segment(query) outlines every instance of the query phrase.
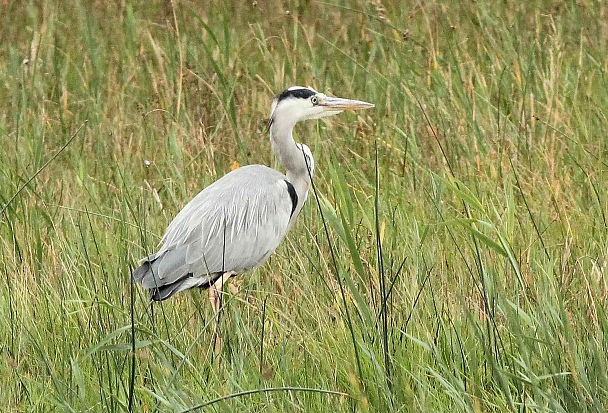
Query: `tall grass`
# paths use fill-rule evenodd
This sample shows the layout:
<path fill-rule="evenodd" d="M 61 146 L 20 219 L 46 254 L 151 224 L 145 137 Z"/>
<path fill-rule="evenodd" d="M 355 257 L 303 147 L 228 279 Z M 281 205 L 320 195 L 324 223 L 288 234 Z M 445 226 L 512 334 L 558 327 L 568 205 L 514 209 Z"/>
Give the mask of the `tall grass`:
<path fill-rule="evenodd" d="M 47 1 L 5 4 L 1 19 L 0 156 L 0 355 L 0 400 L 7 411 L 446 411 L 455 412 L 518 411 L 595 412 L 608 408 L 606 285 L 608 166 L 606 137 L 608 10 L 602 2 L 370 2 L 233 2 L 156 1 L 145 4 Z M 204 293 L 192 291 L 151 306 L 144 292 L 130 284 L 130 272 L 138 258 L 153 250 L 169 220 L 198 191 L 238 164 L 260 163 L 279 167 L 271 155 L 265 123 L 273 94 L 294 83 L 308 85 L 332 94 L 374 102 L 376 109 L 300 125 L 295 133 L 313 149 L 317 168 L 313 191 L 296 227 L 266 265 L 234 280 L 239 292 L 227 296 L 219 326 L 224 342 L 218 355 L 213 344 L 214 319 Z"/>

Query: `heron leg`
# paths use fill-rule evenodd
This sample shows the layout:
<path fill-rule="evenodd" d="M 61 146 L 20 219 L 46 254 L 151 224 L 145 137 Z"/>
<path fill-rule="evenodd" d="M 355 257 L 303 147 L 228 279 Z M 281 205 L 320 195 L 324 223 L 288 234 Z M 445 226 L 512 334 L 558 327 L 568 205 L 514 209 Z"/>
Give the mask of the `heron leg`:
<path fill-rule="evenodd" d="M 237 273 L 231 272 L 224 272 L 209 288 L 209 298 L 214 311 L 215 319 L 215 323 L 212 342 L 213 342 L 214 352 L 216 356 L 220 355 L 223 345 L 223 341 L 219 332 L 219 323 L 220 311 L 222 303 L 222 292 L 224 283 L 231 277 Z"/>
<path fill-rule="evenodd" d="M 224 272 L 209 288 L 209 299 L 214 310 L 214 313 L 217 317 L 221 308 L 222 300 L 222 296 L 223 286 L 226 281 L 236 273 L 233 272 Z"/>
<path fill-rule="evenodd" d="M 239 288 L 235 282 L 232 282 L 228 284 L 228 286 L 232 295 L 235 296 L 240 292 Z"/>

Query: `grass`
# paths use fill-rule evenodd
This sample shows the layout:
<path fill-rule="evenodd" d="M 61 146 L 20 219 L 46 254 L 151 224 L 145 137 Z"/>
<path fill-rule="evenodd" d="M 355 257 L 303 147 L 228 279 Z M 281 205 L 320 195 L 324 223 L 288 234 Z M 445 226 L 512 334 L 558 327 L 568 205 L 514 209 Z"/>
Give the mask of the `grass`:
<path fill-rule="evenodd" d="M 4 148 L 0 153 L 0 400 L 5 411 L 142 411 L 523 412 L 594 412 L 608 409 L 607 306 L 608 185 L 606 46 L 608 42 L 607 5 L 592 1 L 472 2 L 290 1 L 233 2 L 156 1 L 144 4 L 77 0 L 69 6 L 52 0 L 5 4 L 0 24 L 0 134 Z M 273 95 L 294 83 L 308 85 L 335 95 L 375 102 L 376 109 L 297 126 L 298 138 L 312 147 L 317 167 L 314 191 L 289 237 L 266 265 L 235 280 L 240 292 L 227 298 L 220 326 L 225 341 L 220 355 L 213 355 L 213 317 L 205 295 L 195 290 L 150 308 L 145 293 L 128 281 L 136 260 L 154 249 L 171 217 L 199 190 L 230 170 L 234 162 L 275 165 L 264 124 Z"/>

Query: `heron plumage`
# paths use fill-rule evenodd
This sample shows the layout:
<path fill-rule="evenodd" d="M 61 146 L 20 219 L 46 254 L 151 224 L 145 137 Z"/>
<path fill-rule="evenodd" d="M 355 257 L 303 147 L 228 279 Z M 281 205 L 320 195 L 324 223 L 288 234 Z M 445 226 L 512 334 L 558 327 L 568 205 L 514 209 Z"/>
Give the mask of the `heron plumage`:
<path fill-rule="evenodd" d="M 174 283 L 186 277 L 190 281 L 162 298 L 166 298 L 179 291 L 196 286 L 205 287 L 213 283 L 220 273 L 230 271 L 239 273 L 261 264 L 267 259 L 281 242 L 286 234 L 295 209 L 284 174 L 263 165 L 249 165 L 234 170 L 204 189 L 185 206 L 169 225 L 161 242 L 162 246 L 158 252 L 143 259 L 139 267 L 133 274 L 134 281 L 141 282 L 144 287 L 150 290 L 153 298 L 154 290 Z"/>
<path fill-rule="evenodd" d="M 271 168 L 260 165 L 244 166 L 229 173 L 204 189 L 181 210 L 169 225 L 162 239 L 159 251 L 144 258 L 132 275 L 133 280 L 149 290 L 151 299 L 163 300 L 182 290 L 195 287 L 210 287 L 210 298 L 217 313 L 220 309 L 217 289 L 221 289 L 225 279 L 261 264 L 273 253 L 293 225 L 307 198 L 314 171 L 314 161 L 310 149 L 305 145 L 294 141 L 292 131 L 296 123 L 303 120 L 331 116 L 346 110 L 353 110 L 374 107 L 370 103 L 346 99 L 329 97 L 311 88 L 294 86 L 279 94 L 272 102 L 269 126 L 272 148 L 275 155 L 286 171 L 285 175 Z"/>

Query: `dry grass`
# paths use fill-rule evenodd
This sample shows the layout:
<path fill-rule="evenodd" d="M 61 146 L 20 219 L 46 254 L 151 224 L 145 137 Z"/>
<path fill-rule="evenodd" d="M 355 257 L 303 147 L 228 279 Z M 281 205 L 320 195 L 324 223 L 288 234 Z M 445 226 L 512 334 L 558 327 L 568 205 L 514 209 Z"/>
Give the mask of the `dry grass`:
<path fill-rule="evenodd" d="M 462 3 L 353 1 L 343 4 L 261 1 L 230 4 L 166 1 L 145 4 L 77 2 L 70 7 L 50 0 L 3 5 L 0 56 L 0 132 L 6 149 L 0 152 L 0 309 L 1 399 L 7 411 L 184 411 L 208 402 L 205 411 L 603 411 L 607 405 L 606 321 L 607 210 L 606 83 L 607 7 L 599 2 Z M 376 102 L 376 110 L 298 126 L 297 136 L 312 148 L 319 169 L 315 180 L 318 197 L 311 197 L 295 229 L 267 265 L 237 280 L 240 292 L 228 299 L 221 326 L 226 343 L 219 357 L 213 356 L 211 314 L 204 296 L 195 290 L 150 309 L 144 293 L 129 284 L 129 272 L 138 258 L 154 248 L 168 221 L 197 191 L 231 169 L 234 162 L 275 165 L 264 124 L 273 94 L 292 84 L 309 85 L 329 93 Z"/>

